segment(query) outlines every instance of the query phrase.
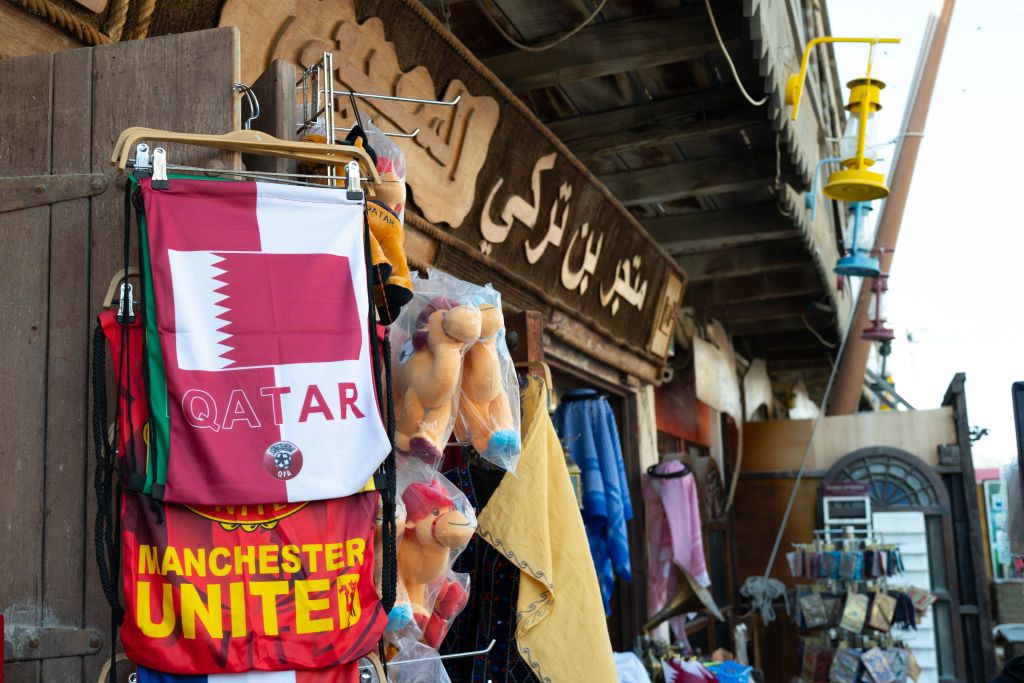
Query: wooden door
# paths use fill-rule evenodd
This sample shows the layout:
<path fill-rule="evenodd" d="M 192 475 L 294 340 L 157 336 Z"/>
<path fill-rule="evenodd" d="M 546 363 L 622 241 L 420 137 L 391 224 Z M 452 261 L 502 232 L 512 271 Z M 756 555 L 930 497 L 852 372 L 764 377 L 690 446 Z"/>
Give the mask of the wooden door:
<path fill-rule="evenodd" d="M 93 525 L 96 503 L 92 482 L 94 458 L 90 435 L 89 350 L 92 327 L 109 283 L 120 265 L 123 223 L 122 188 L 108 162 L 116 138 L 125 127 L 142 126 L 192 132 L 223 132 L 238 126 L 238 102 L 230 88 L 239 78 L 237 30 L 227 28 L 0 61 L 0 291 L 4 292 L 0 313 L 0 370 L 4 434 L 0 441 L 0 607 L 6 618 L 4 681 L 96 681 L 110 648 L 110 612 L 101 590 L 95 563 Z M 211 150 L 169 146 L 171 163 L 201 165 L 234 163 L 234 159 Z M 47 203 L 69 185 L 80 198 Z M 64 174 L 101 173 L 106 177 L 71 181 Z"/>

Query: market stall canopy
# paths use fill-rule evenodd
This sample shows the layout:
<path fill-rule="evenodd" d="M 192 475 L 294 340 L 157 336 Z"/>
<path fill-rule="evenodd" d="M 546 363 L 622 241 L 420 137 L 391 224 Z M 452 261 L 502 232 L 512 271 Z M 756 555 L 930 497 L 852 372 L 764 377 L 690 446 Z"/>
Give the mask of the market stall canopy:
<path fill-rule="evenodd" d="M 734 339 L 737 352 L 749 358 L 764 357 L 773 379 L 805 380 L 813 396 L 820 396 L 829 368 L 829 344 L 837 339 L 838 320 L 845 321 L 850 298 L 838 291 L 832 273 L 843 217 L 826 208 L 813 221 L 803 208 L 802 190 L 809 188 L 815 163 L 832 153 L 825 140 L 842 132 L 841 98 L 831 52 L 825 49 L 813 57 L 807 105 L 798 122 L 790 122 L 783 98 L 786 76 L 797 68 L 804 37 L 829 34 L 825 10 L 791 16 L 791 3 L 721 0 L 711 2 L 720 36 L 733 61 L 740 80 L 755 98 L 767 97 L 767 105 L 756 108 L 743 99 L 716 37 L 704 0 L 651 0 L 646 2 L 557 0 L 541 3 L 524 0 L 429 0 L 426 4 L 448 23 L 451 29 L 595 174 L 687 272 L 689 281 L 684 304 L 695 308 L 699 319 L 719 319 Z M 584 28 L 566 38 L 567 33 L 588 19 L 595 8 L 600 10 Z M 550 49 L 536 49 L 565 38 Z M 534 49 L 515 47 L 510 40 Z"/>

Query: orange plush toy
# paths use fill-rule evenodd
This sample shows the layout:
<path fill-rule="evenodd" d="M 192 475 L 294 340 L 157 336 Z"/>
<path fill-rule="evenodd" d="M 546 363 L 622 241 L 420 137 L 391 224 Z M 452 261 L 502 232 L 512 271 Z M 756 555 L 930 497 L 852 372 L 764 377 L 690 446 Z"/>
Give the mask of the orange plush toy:
<path fill-rule="evenodd" d="M 394 364 L 395 403 L 397 419 L 395 441 L 399 453 L 415 456 L 431 464 L 439 463 L 451 428 L 453 404 L 462 366 L 462 356 L 467 346 L 475 342 L 480 335 L 481 317 L 478 307 L 460 305 L 448 299 L 434 298 L 417 316 L 413 335 L 397 353 Z"/>
<path fill-rule="evenodd" d="M 366 207 L 368 223 L 371 235 L 371 253 L 376 247 L 389 268 L 377 274 L 374 285 L 375 301 L 381 323 L 387 325 L 395 320 L 402 307 L 412 299 L 413 295 L 410 272 L 404 248 L 404 232 L 401 218 L 404 214 L 405 184 L 394 171 L 389 159 L 379 158 L 378 169 L 381 173 L 382 183 L 375 187 L 375 199 L 368 201 Z M 378 263 L 377 257 L 372 253 L 374 266 Z"/>
<path fill-rule="evenodd" d="M 496 463 L 514 463 L 521 451 L 520 439 L 503 381 L 503 374 L 499 357 L 499 344 L 504 345 L 504 321 L 500 306 L 487 303 L 480 305 L 481 317 L 481 329 L 478 341 L 469 348 L 464 359 L 461 384 L 461 393 L 455 429 L 460 438 L 471 440 L 473 446 L 482 457 Z"/>
<path fill-rule="evenodd" d="M 433 606 L 429 604 L 428 585 L 443 577 L 450 568 L 453 549 L 466 547 L 476 528 L 475 522 L 457 509 L 451 497 L 435 477 L 429 482 L 416 482 L 409 485 L 401 495 L 407 511 L 404 537 L 398 556 L 399 575 L 408 594 L 414 618 L 421 630 L 435 638 L 447 631 L 446 622 L 465 605 L 467 596 L 465 589 L 457 582 L 444 582 Z M 436 623 L 431 626 L 432 614 Z"/>

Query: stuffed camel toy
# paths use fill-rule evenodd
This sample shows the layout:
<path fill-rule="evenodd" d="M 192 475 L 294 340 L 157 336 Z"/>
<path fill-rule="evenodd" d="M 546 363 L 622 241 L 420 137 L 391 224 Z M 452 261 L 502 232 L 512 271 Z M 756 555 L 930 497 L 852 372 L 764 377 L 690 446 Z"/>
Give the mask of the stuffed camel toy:
<path fill-rule="evenodd" d="M 463 306 L 449 300 L 440 298 L 434 300 L 422 310 L 417 318 L 409 356 L 401 354 L 394 366 L 395 404 L 397 419 L 395 439 L 396 448 L 403 454 L 416 456 L 434 466 L 440 462 L 447 437 L 447 429 L 452 416 L 452 403 L 461 372 L 463 350 L 479 338 L 481 326 L 480 310 L 474 306 Z"/>
<path fill-rule="evenodd" d="M 435 648 L 446 633 L 449 620 L 465 606 L 469 595 L 458 581 L 444 580 L 431 611 L 427 604 L 427 586 L 446 575 L 450 568 L 451 550 L 466 546 L 475 531 L 475 525 L 456 508 L 451 498 L 436 480 L 417 482 L 408 486 L 402 495 L 406 510 L 405 532 L 398 558 L 399 575 L 408 595 L 414 619 L 424 634 L 424 641 Z"/>
<path fill-rule="evenodd" d="M 486 304 L 480 306 L 481 316 L 481 329 L 478 341 L 471 346 L 464 357 L 461 385 L 462 394 L 459 402 L 456 432 L 460 438 L 470 440 L 478 453 L 485 458 L 494 461 L 501 461 L 517 456 L 521 452 L 520 438 L 516 429 L 508 399 L 502 383 L 502 375 L 499 359 L 498 341 L 503 338 L 504 321 L 500 307 Z"/>

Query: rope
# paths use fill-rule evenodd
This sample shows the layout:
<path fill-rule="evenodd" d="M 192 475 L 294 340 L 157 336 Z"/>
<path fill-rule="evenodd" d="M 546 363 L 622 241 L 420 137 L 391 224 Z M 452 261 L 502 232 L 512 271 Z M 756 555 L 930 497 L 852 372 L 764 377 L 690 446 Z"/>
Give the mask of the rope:
<path fill-rule="evenodd" d="M 382 352 L 384 363 L 386 407 L 386 426 L 389 440 L 392 445 L 390 453 L 384 463 L 385 489 L 383 495 L 383 508 L 382 541 L 384 552 L 382 563 L 382 603 L 386 613 L 390 611 L 396 601 L 398 571 L 396 550 L 397 542 L 397 529 L 395 517 L 397 502 L 397 479 L 394 444 L 394 437 L 396 425 L 394 401 L 392 387 L 391 344 L 389 335 L 387 330 L 384 337 Z"/>
<path fill-rule="evenodd" d="M 133 27 L 126 38 L 129 40 L 135 40 L 143 38 L 147 35 L 153 17 L 156 0 L 142 0 L 134 5 L 136 16 L 133 23 Z"/>
<path fill-rule="evenodd" d="M 529 52 L 542 52 L 556 47 L 575 35 L 592 22 L 603 9 L 608 0 L 602 0 L 595 10 L 581 23 L 570 31 L 547 43 L 530 45 L 519 42 L 507 33 L 497 21 L 483 6 L 481 2 L 476 0 L 481 12 L 504 39 L 518 49 Z M 494 0 L 490 0 L 495 8 L 501 11 Z"/>
<path fill-rule="evenodd" d="M 112 42 L 110 38 L 95 28 L 63 8 L 47 0 L 9 0 L 32 14 L 46 19 L 72 35 L 81 42 L 88 45 L 103 45 Z"/>
<path fill-rule="evenodd" d="M 121 37 L 125 27 L 128 12 L 129 0 L 114 0 L 114 4 L 103 27 L 103 31 L 109 38 L 111 42 L 117 42 Z"/>
<path fill-rule="evenodd" d="M 95 541 L 95 554 L 102 591 L 111 609 L 111 655 L 113 659 L 116 648 L 116 630 L 124 616 L 124 611 L 120 604 L 117 580 L 117 573 L 120 562 L 119 521 L 114 522 L 111 505 L 114 464 L 114 451 L 107 439 L 106 388 L 106 369 L 105 365 L 106 339 L 101 326 L 97 324 L 93 338 L 93 373 L 92 381 L 93 403 L 93 435 L 96 458 L 94 481 L 97 503 L 94 531 Z M 116 675 L 115 667 L 108 662 L 108 673 L 112 676 Z M 119 499 L 121 489 L 118 485 L 117 494 Z"/>
<path fill-rule="evenodd" d="M 387 327 L 382 344 L 378 341 L 376 311 L 373 305 L 373 277 L 367 277 L 367 289 L 369 302 L 368 323 L 374 375 L 380 388 L 380 379 L 383 375 L 385 384 L 383 391 L 385 403 L 386 426 L 390 449 L 375 478 L 381 496 L 382 508 L 381 541 L 382 545 L 381 604 L 385 613 L 390 612 L 396 600 L 397 592 L 397 529 L 395 519 L 397 490 L 397 479 L 394 442 L 395 426 L 395 415 L 392 386 L 391 347 Z M 370 235 L 368 220 L 364 212 L 364 230 L 365 258 L 367 273 L 372 272 L 372 261 L 369 247 Z M 378 398 L 382 393 L 379 388 Z"/>
<path fill-rule="evenodd" d="M 756 107 L 761 106 L 767 103 L 768 99 L 767 95 L 759 100 L 755 100 L 748 92 L 745 88 L 738 74 L 732 59 L 727 49 L 720 33 L 711 7 L 710 0 L 704 0 L 708 15 L 715 35 L 720 48 L 734 78 L 737 86 L 744 98 L 752 105 Z"/>
<path fill-rule="evenodd" d="M 756 576 L 747 578 L 740 590 L 741 595 L 750 598 L 752 603 L 752 610 L 756 610 L 760 613 L 763 623 L 767 625 L 773 622 L 776 618 L 773 601 L 781 596 L 785 601 L 785 586 L 780 580 Z"/>
<path fill-rule="evenodd" d="M 857 307 L 852 305 L 847 327 L 836 356 L 836 361 L 832 367 L 821 404 L 821 408 L 813 423 L 804 451 L 800 466 L 793 484 L 788 502 L 781 522 L 778 528 L 771 553 L 762 577 L 749 577 L 740 592 L 751 599 L 754 609 L 760 609 L 766 625 L 774 619 L 774 610 L 765 610 L 764 605 L 774 599 L 772 595 L 775 589 L 769 576 L 779 550 L 784 532 L 787 526 L 811 452 L 815 435 L 825 414 L 831 392 L 844 351 L 851 334 Z"/>

